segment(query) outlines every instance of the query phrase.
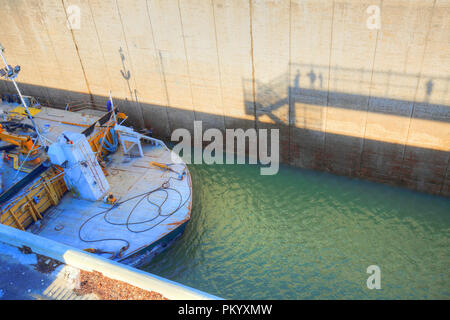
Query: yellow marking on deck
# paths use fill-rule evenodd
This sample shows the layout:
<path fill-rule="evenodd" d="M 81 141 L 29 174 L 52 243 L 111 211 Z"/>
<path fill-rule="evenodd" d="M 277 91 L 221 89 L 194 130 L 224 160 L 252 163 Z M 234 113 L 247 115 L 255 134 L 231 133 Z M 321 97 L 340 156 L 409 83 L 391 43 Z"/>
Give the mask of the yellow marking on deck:
<path fill-rule="evenodd" d="M 10 112 L 15 113 L 22 116 L 27 116 L 27 114 L 25 108 L 21 106 L 19 106 L 10 111 Z M 28 108 L 29 112 L 30 112 L 31 116 L 33 116 L 40 112 L 42 110 L 35 108 Z"/>

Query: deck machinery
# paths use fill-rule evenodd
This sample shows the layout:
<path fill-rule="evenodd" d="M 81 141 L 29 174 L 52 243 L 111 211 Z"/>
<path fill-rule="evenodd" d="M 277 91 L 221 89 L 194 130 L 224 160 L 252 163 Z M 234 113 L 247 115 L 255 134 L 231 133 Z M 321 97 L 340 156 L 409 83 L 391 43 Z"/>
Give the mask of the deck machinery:
<path fill-rule="evenodd" d="M 22 103 L 3 101 L 0 106 L 0 223 L 67 244 L 83 250 L 132 265 L 145 263 L 183 233 L 185 227 L 190 218 L 192 194 L 192 185 L 187 165 L 160 140 L 138 133 L 131 127 L 124 124 L 128 117 L 114 106 L 111 95 L 106 107 L 78 106 L 76 111 L 26 104 L 14 80 L 20 68 L 11 68 L 4 59 L 6 67 L 2 70 L 5 77 L 14 82 Z"/>

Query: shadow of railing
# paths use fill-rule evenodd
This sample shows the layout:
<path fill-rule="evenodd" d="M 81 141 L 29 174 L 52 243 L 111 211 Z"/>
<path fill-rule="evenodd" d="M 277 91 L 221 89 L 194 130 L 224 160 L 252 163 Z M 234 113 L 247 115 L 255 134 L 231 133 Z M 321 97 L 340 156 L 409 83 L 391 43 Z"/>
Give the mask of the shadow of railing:
<path fill-rule="evenodd" d="M 390 71 L 376 71 L 365 69 L 356 69 L 337 67 L 332 67 L 310 64 L 291 64 L 291 73 L 287 71 L 265 83 L 260 81 L 255 81 L 255 100 L 253 104 L 253 93 L 248 89 L 244 89 L 245 105 L 245 110 L 248 115 L 256 114 L 257 119 L 264 115 L 279 124 L 289 124 L 295 127 L 300 126 L 304 127 L 304 123 L 297 123 L 295 103 L 325 106 L 393 115 L 445 122 L 450 122 L 450 108 L 447 104 L 448 100 L 450 77 L 442 77 L 423 74 L 408 74 Z M 277 116 L 276 111 L 289 104 L 289 116 L 285 118 Z M 251 88 L 252 79 L 245 79 L 243 88 Z M 414 105 L 415 113 L 411 113 Z"/>
<path fill-rule="evenodd" d="M 256 128 L 281 128 L 281 156 L 283 161 L 297 166 L 328 171 L 338 174 L 365 178 L 381 182 L 404 185 L 416 189 L 449 195 L 449 175 L 450 147 L 448 137 L 450 133 L 450 108 L 447 104 L 450 78 L 418 74 L 407 74 L 389 71 L 378 71 L 304 64 L 291 64 L 289 70 L 266 82 L 250 79 L 243 81 L 245 114 L 255 115 Z"/>

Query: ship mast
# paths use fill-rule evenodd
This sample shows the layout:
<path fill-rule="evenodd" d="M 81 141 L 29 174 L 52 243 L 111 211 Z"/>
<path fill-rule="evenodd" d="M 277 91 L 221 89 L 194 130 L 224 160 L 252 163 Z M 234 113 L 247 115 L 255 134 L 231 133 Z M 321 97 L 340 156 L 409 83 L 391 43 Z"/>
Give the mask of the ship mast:
<path fill-rule="evenodd" d="M 13 68 L 7 63 L 6 59 L 3 54 L 4 50 L 4 48 L 0 43 L 0 55 L 5 65 L 5 68 L 1 69 L 0 70 L 0 76 L 1 76 L 12 81 L 18 93 L 22 103 L 31 122 L 36 132 L 38 138 L 41 144 L 41 146 L 45 147 L 46 146 L 45 142 L 40 133 L 37 126 L 34 121 L 32 116 L 23 97 L 15 80 L 20 70 L 20 66 L 18 66 L 18 65 Z"/>

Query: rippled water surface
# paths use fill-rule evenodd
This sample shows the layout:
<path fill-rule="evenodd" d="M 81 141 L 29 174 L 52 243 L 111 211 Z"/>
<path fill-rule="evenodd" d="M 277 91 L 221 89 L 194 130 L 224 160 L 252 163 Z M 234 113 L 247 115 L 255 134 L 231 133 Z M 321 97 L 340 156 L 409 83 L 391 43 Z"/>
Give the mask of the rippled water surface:
<path fill-rule="evenodd" d="M 192 217 L 183 236 L 169 248 L 143 268 L 147 271 L 228 299 L 379 299 L 450 298 L 449 264 L 450 244 L 450 199 L 427 195 L 389 186 L 316 172 L 287 167 L 282 167 L 276 176 L 259 176 L 259 167 L 246 165 L 194 165 L 190 167 L 194 189 L 194 199 Z M 381 290 L 368 290 L 366 284 L 369 275 L 365 272 L 369 265 L 378 265 L 381 269 Z"/>

